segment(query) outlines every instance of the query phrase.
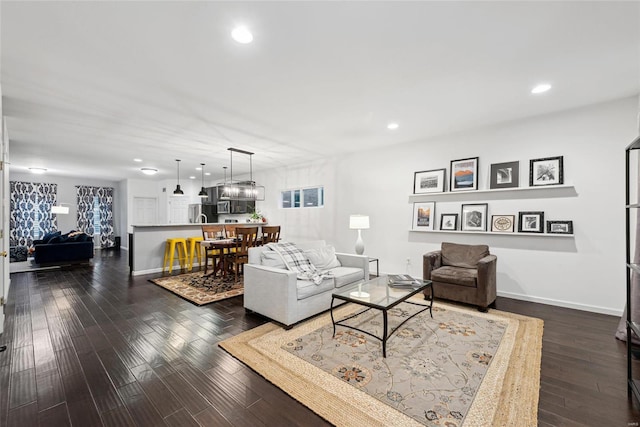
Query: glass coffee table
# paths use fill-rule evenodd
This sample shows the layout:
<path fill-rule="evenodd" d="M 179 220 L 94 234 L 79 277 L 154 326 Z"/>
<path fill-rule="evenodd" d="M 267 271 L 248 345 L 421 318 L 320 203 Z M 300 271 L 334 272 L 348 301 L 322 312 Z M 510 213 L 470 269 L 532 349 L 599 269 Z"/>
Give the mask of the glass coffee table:
<path fill-rule="evenodd" d="M 390 287 L 388 276 L 385 275 L 340 289 L 333 293 L 330 312 L 333 325 L 333 337 L 336 333 L 336 326 L 342 326 L 359 331 L 382 341 L 383 357 L 386 357 L 386 344 L 389 337 L 410 319 L 423 312 L 429 310 L 432 319 L 433 293 L 432 281 L 416 279 L 416 283 L 406 287 Z M 430 289 L 430 298 L 424 297 L 431 302 L 405 319 L 393 329 L 389 330 L 388 319 L 388 311 L 401 303 L 424 306 L 407 300 L 411 297 L 426 290 Z M 381 310 L 383 316 L 382 338 L 372 333 L 347 324 L 344 322 L 372 309 Z M 360 305 L 367 308 L 354 314 L 339 320 L 334 319 L 334 302 L 337 300 L 349 302 Z"/>

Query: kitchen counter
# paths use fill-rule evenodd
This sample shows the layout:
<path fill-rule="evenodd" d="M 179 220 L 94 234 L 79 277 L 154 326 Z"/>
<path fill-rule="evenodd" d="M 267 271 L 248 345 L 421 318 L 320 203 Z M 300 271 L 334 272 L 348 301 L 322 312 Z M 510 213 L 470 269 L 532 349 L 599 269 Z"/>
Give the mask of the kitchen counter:
<path fill-rule="evenodd" d="M 138 275 L 162 272 L 165 243 L 167 238 L 175 238 L 202 237 L 201 225 L 208 225 L 258 226 L 269 225 L 266 223 L 252 223 L 240 222 L 238 223 L 205 223 L 169 224 L 139 225 L 132 225 L 133 233 L 129 233 L 129 264 L 131 275 Z M 178 265 L 177 258 L 174 265 Z M 194 267 L 198 262 L 194 261 Z"/>

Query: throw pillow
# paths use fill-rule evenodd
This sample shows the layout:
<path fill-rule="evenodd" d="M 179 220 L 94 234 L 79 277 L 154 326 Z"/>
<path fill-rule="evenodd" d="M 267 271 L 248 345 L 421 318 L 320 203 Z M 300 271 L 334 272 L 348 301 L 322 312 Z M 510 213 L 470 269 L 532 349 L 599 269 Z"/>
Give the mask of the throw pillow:
<path fill-rule="evenodd" d="M 323 247 L 315 249 L 309 249 L 304 251 L 304 253 L 313 265 L 319 270 L 328 270 L 336 267 L 340 267 L 341 265 L 335 254 L 335 247 L 328 245 Z"/>
<path fill-rule="evenodd" d="M 265 249 L 261 254 L 261 264 L 265 266 L 282 269 L 286 269 L 286 266 L 282 258 L 279 254 L 274 251 L 270 249 Z"/>

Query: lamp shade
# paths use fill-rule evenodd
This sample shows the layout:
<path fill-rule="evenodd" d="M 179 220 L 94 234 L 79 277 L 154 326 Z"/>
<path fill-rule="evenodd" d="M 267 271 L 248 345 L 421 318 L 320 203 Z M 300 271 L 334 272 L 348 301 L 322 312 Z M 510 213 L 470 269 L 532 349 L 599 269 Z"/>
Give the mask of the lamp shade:
<path fill-rule="evenodd" d="M 51 207 L 51 213 L 54 214 L 68 214 L 69 212 L 69 207 L 67 206 L 55 205 Z"/>
<path fill-rule="evenodd" d="M 370 227 L 369 220 L 369 216 L 365 215 L 361 215 L 355 214 L 354 215 L 350 215 L 349 228 L 352 229 L 369 229 Z"/>

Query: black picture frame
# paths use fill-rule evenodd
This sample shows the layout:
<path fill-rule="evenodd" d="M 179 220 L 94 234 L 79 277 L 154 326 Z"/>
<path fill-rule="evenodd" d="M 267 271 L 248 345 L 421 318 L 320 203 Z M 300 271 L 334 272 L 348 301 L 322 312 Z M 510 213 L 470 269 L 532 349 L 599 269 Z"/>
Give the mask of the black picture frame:
<path fill-rule="evenodd" d="M 550 234 L 573 234 L 573 221 L 569 220 L 549 220 L 546 222 L 547 226 L 546 232 Z"/>
<path fill-rule="evenodd" d="M 424 194 L 445 192 L 446 172 L 446 167 L 441 169 L 438 169 L 414 172 L 414 177 L 413 194 Z"/>
<path fill-rule="evenodd" d="M 490 169 L 490 189 L 513 188 L 519 187 L 519 161 L 514 161 L 510 162 L 491 164 Z"/>
<path fill-rule="evenodd" d="M 492 215 L 491 224 L 491 232 L 511 233 L 515 231 L 515 215 Z"/>
<path fill-rule="evenodd" d="M 456 231 L 458 228 L 458 213 L 448 213 L 446 214 L 441 214 L 440 225 L 440 230 Z"/>
<path fill-rule="evenodd" d="M 524 212 L 519 212 L 518 225 L 518 233 L 544 233 L 544 211 L 526 211 Z"/>
<path fill-rule="evenodd" d="M 487 231 L 487 223 L 488 203 L 479 203 L 477 204 L 462 204 L 461 213 L 461 225 L 460 229 L 463 231 Z"/>
<path fill-rule="evenodd" d="M 471 158 L 452 160 L 450 163 L 450 183 L 449 190 L 450 192 L 459 191 L 464 191 L 477 190 L 478 188 L 479 157 L 473 157 Z"/>
<path fill-rule="evenodd" d="M 535 159 L 530 160 L 529 184 L 532 187 L 554 185 L 560 185 L 564 184 L 564 177 L 563 156 L 557 156 L 555 157 L 551 157 Z"/>

